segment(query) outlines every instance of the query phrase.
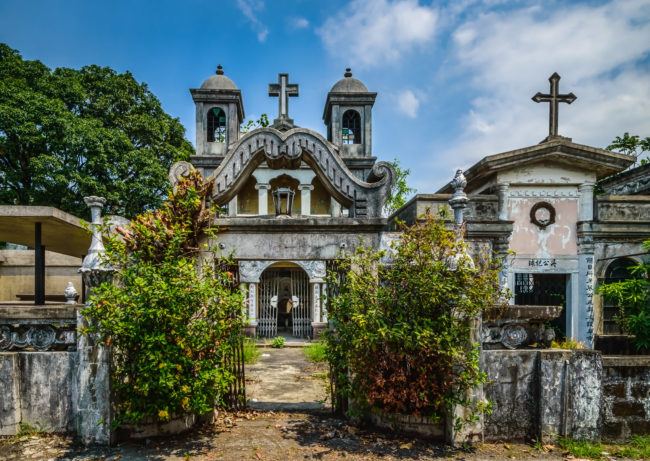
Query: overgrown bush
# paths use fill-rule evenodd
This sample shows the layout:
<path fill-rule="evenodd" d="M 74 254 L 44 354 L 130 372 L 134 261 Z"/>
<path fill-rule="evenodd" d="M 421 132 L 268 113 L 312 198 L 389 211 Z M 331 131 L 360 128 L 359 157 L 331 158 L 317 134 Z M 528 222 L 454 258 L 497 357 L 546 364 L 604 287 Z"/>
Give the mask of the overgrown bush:
<path fill-rule="evenodd" d="M 607 298 L 614 300 L 619 307 L 619 311 L 615 319 L 625 333 L 634 335 L 633 343 L 637 349 L 650 348 L 650 263 L 640 263 L 632 267 L 632 274 L 634 278 L 618 282 L 603 285 L 599 287 L 599 292 Z M 643 242 L 643 247 L 646 251 L 650 251 L 650 239 Z"/>
<path fill-rule="evenodd" d="M 470 342 L 472 322 L 483 310 L 505 304 L 508 294 L 502 291 L 498 278 L 498 263 L 486 254 L 477 255 L 473 264 L 465 244 L 456 240 L 454 231 L 446 229 L 442 218 L 428 214 L 412 227 L 404 227 L 401 239 L 392 246 L 390 263 L 384 262 L 386 254 L 361 247 L 340 263 L 340 272 L 327 275 L 334 294 L 328 299 L 328 315 L 334 327 L 325 333 L 329 358 L 333 366 L 339 398 L 352 397 L 361 411 L 372 407 L 391 412 L 438 418 L 457 404 L 467 407 L 473 416 L 485 408 L 467 401 L 467 390 L 485 381 L 486 377 L 479 369 L 479 346 Z"/>
<path fill-rule="evenodd" d="M 199 237 L 205 233 L 214 236 L 216 231 L 210 227 L 210 211 L 206 204 L 214 185 L 204 180 L 198 172 L 193 172 L 189 177 L 181 180 L 163 208 L 135 218 L 127 229 L 117 229 L 121 236 L 111 235 L 106 243 L 107 261 L 117 270 L 114 283 L 104 283 L 95 289 L 84 312 L 92 326 L 83 333 L 98 332 L 101 340 L 111 347 L 111 382 L 117 398 L 115 423 L 137 423 L 150 416 L 164 422 L 173 415 L 182 413 L 205 414 L 221 402 L 221 398 L 234 378 L 224 364 L 232 352 L 231 344 L 241 334 L 243 295 L 233 285 L 232 274 L 223 268 L 228 266 L 223 261 L 199 260 Z"/>

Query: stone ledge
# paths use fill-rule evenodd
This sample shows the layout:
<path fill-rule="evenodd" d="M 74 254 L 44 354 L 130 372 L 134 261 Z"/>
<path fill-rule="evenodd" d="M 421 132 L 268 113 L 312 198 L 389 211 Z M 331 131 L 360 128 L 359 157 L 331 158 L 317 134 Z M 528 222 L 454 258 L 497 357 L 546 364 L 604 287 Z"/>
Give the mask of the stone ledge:
<path fill-rule="evenodd" d="M 646 367 L 650 368 L 650 356 L 639 356 L 611 355 L 609 356 L 603 356 L 603 367 Z"/>

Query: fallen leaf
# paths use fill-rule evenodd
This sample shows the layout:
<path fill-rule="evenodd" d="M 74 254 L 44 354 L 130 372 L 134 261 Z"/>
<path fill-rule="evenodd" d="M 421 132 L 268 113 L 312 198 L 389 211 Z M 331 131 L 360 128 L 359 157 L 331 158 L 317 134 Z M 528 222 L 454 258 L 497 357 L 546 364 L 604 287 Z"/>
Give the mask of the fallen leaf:
<path fill-rule="evenodd" d="M 255 455 L 258 459 L 259 460 L 263 459 L 262 458 L 261 454 L 258 452 L 256 452 Z"/>
<path fill-rule="evenodd" d="M 411 449 L 413 445 L 413 443 L 411 442 L 407 443 L 405 443 L 400 445 L 400 449 Z"/>

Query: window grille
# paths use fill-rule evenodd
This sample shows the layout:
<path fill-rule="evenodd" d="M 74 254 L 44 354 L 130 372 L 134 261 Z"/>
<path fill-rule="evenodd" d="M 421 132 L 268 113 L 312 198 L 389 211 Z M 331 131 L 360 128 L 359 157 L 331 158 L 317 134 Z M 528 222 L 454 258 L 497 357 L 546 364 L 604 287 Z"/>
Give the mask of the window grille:
<path fill-rule="evenodd" d="M 629 258 L 620 258 L 613 261 L 608 267 L 605 274 L 605 278 L 600 281 L 605 284 L 619 282 L 635 278 L 630 269 L 631 267 L 636 265 L 635 261 Z M 603 334 L 621 334 L 622 332 L 615 318 L 619 311 L 618 305 L 616 301 L 609 298 L 603 298 Z"/>
<path fill-rule="evenodd" d="M 358 112 L 354 110 L 348 110 L 343 114 L 342 125 L 342 136 L 343 144 L 361 144 L 361 134 L 360 130 L 361 124 L 360 116 Z"/>
<path fill-rule="evenodd" d="M 221 108 L 215 107 L 208 110 L 207 125 L 207 138 L 208 142 L 226 142 L 226 116 L 224 111 Z"/>

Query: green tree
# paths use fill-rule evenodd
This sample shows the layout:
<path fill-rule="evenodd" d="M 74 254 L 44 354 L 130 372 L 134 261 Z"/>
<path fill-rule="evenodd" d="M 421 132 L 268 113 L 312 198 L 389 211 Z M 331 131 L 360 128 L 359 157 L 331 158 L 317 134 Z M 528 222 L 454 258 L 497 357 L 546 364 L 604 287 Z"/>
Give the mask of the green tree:
<path fill-rule="evenodd" d="M 637 135 L 630 136 L 629 132 L 625 132 L 623 137 L 617 136 L 607 148 L 609 150 L 614 150 L 634 157 L 639 160 L 642 166 L 649 162 L 647 158 L 640 159 L 641 156 L 645 153 L 650 151 L 650 137 L 641 138 Z"/>
<path fill-rule="evenodd" d="M 407 184 L 407 179 L 411 172 L 410 169 L 401 169 L 400 162 L 396 157 L 393 161 L 389 162 L 395 169 L 397 174 L 395 183 L 392 188 L 390 195 L 383 208 L 383 213 L 385 216 L 389 216 L 403 206 L 406 202 L 410 195 L 416 192 L 416 189 L 410 188 Z"/>
<path fill-rule="evenodd" d="M 159 101 L 143 83 L 138 83 L 129 72 L 121 74 L 109 68 L 92 65 L 80 69 L 58 68 L 53 71 L 38 61 L 23 60 L 19 52 L 4 44 L 0 44 L 0 204 L 50 205 L 79 216 L 88 214 L 82 198 L 89 195 L 99 195 L 107 198 L 107 212 L 131 218 L 145 210 L 158 208 L 165 199 L 168 186 L 168 170 L 175 161 L 188 159 L 194 148 L 185 138 L 185 130 L 179 121 L 164 112 Z"/>
<path fill-rule="evenodd" d="M 509 295 L 501 289 L 498 277 L 498 262 L 485 254 L 477 256 L 473 262 L 464 243 L 456 240 L 454 231 L 446 228 L 441 218 L 426 214 L 421 221 L 410 227 L 404 227 L 401 239 L 392 246 L 390 262 L 386 263 L 386 254 L 361 247 L 340 263 L 341 273 L 329 273 L 328 282 L 333 291 L 328 300 L 328 315 L 333 327 L 325 333 L 328 357 L 332 364 L 339 397 L 346 399 L 351 396 L 361 409 L 378 408 L 385 411 L 439 418 L 454 405 L 463 405 L 472 412 L 485 409 L 467 400 L 467 390 L 485 381 L 485 374 L 479 370 L 479 346 L 470 342 L 473 319 L 477 318 L 483 310 L 504 305 Z"/>
<path fill-rule="evenodd" d="M 234 343 L 239 341 L 243 325 L 242 315 L 243 295 L 228 269 L 229 261 L 207 259 L 200 261 L 200 238 L 205 234 L 215 237 L 216 230 L 210 224 L 211 210 L 205 206 L 212 193 L 213 181 L 206 182 L 195 170 L 186 178 L 182 178 L 162 208 L 136 217 L 126 229 L 117 228 L 119 233 L 108 237 L 106 244 L 107 261 L 116 269 L 115 283 L 105 282 L 95 289 L 83 314 L 88 318 L 90 327 L 81 332 L 100 334 L 99 339 L 111 348 L 111 383 L 117 399 L 115 424 L 137 423 L 148 417 L 166 421 L 175 414 L 205 414 L 221 403 L 234 377 L 226 365 L 232 357 Z"/>
<path fill-rule="evenodd" d="M 650 348 L 650 262 L 636 264 L 631 271 L 634 278 L 600 286 L 598 291 L 604 296 L 616 302 L 619 308 L 619 312 L 616 319 L 624 332 L 634 335 L 633 342 L 638 349 Z M 644 250 L 650 252 L 650 238 L 643 243 Z"/>

